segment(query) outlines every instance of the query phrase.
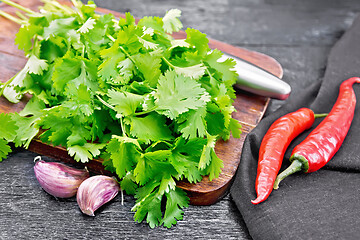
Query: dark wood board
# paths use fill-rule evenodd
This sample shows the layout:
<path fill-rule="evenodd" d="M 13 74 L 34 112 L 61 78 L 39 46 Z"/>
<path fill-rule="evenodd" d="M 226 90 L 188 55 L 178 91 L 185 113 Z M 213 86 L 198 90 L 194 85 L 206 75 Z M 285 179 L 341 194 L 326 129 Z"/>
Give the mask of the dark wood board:
<path fill-rule="evenodd" d="M 216 202 L 223 197 L 231 183 L 232 178 L 235 174 L 240 161 L 241 149 L 246 136 L 257 124 L 261 119 L 269 103 L 269 99 L 264 97 L 254 95 L 239 91 L 235 100 L 234 105 L 237 111 L 234 115 L 235 119 L 239 120 L 242 125 L 242 135 L 240 139 L 236 139 L 232 138 L 228 141 L 219 141 L 216 146 L 215 150 L 218 155 L 224 162 L 224 167 L 219 177 L 210 182 L 206 176 L 200 183 L 192 184 L 182 181 L 177 185 L 187 191 L 192 205 L 208 205 Z M 0 30 L 0 73 L 1 71 L 0 79 L 3 83 L 23 67 L 26 61 L 22 52 L 18 50 L 14 43 L 14 38 L 19 26 L 3 18 L 0 18 L 0 25 L 2 26 Z M 268 71 L 281 78 L 283 73 L 281 65 L 273 58 L 257 52 L 233 46 L 225 43 L 210 39 L 209 44 L 211 48 L 216 48 L 234 56 L 238 57 L 254 64 Z M 77 164 L 67 153 L 65 148 L 47 145 L 36 139 L 29 145 L 29 150 L 44 155 L 70 163 Z M 0 97 L 0 112 L 20 111 L 28 99 L 28 96 L 19 104 L 13 104 L 9 103 L 4 99 Z M 100 160 L 94 160 L 86 164 L 90 170 L 96 173 L 110 174 L 104 171 Z M 36 10 L 40 3 L 35 0 L 21 2 L 22 5 Z M 122 17 L 123 14 L 100 8 L 97 10 L 102 13 L 112 13 L 118 17 Z M 1 4 L 0 9 L 9 13 L 14 13 L 15 9 Z M 175 38 L 182 38 L 187 37 L 183 31 L 174 35 Z M 66 5 L 70 2 L 64 2 Z"/>

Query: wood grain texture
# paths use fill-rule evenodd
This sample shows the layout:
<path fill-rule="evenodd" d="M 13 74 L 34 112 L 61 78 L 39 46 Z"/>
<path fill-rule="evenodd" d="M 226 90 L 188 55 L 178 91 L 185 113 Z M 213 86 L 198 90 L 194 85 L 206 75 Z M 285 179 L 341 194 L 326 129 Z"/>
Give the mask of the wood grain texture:
<path fill-rule="evenodd" d="M 270 99 L 263 97 L 249 94 L 239 91 L 236 98 L 234 105 L 236 112 L 233 117 L 238 120 L 243 125 L 241 139 L 235 139 L 231 137 L 227 142 L 219 141 L 216 145 L 215 150 L 219 158 L 223 160 L 224 167 L 219 177 L 211 181 L 206 175 L 202 181 L 196 184 L 192 184 L 186 181 L 182 181 L 178 182 L 178 186 L 186 191 L 190 198 L 190 203 L 194 205 L 208 205 L 213 204 L 224 196 L 235 174 L 240 161 L 241 149 L 246 136 L 257 124 L 263 116 Z M 0 30 L 0 35 L 5 39 L 2 43 L 0 54 L 0 64 L 2 60 L 5 63 L 0 65 L 0 71 L 3 70 L 8 78 L 0 77 L 2 82 L 6 81 L 9 77 L 19 71 L 25 63 L 25 59 L 18 51 L 10 52 L 13 51 L 13 40 L 17 30 L 16 25 L 5 19 L 0 19 L 1 25 L 7 26 Z M 209 46 L 213 49 L 218 49 L 231 55 L 245 60 L 262 68 L 281 78 L 283 74 L 281 65 L 273 58 L 264 54 L 233 46 L 225 43 L 210 39 Z M 28 149 L 39 154 L 52 157 L 63 161 L 69 163 L 77 164 L 67 153 L 65 148 L 43 144 L 39 139 L 35 139 L 30 145 Z M 111 174 L 103 169 L 101 160 L 95 159 L 86 164 L 90 171 L 103 174 Z M 0 103 L 0 111 L 7 112 L 21 110 L 26 100 L 17 105 L 5 103 L 3 97 Z M 96 9 L 101 13 L 111 13 L 118 17 L 123 17 L 124 14 L 101 8 Z M 28 7 L 35 8 L 41 3 L 38 0 L 27 1 Z M 176 39 L 186 38 L 186 33 L 183 31 L 173 34 Z M 71 4 L 67 0 L 63 4 Z M 11 46 L 4 45 L 11 44 Z"/>
<path fill-rule="evenodd" d="M 250 239 L 249 235 L 235 205 L 228 195 L 220 202 L 210 206 L 188 206 L 183 220 L 171 229 L 161 227 L 152 229 L 145 223 L 134 223 L 133 214 L 130 210 L 136 202 L 133 197 L 125 195 L 122 206 L 120 194 L 109 204 L 107 204 L 98 210 L 95 217 L 90 217 L 82 214 L 79 209 L 75 197 L 67 199 L 57 199 L 46 193 L 37 182 L 33 170 L 33 159 L 37 154 L 22 150 L 20 150 L 14 154 L 10 155 L 8 159 L 1 163 L 0 172 L 2 178 L 0 182 L 0 194 L 1 198 L 0 205 L 0 240 L 26 240 L 30 239 L 43 240 L 53 239 L 58 240 L 67 239 L 71 240 L 106 239 L 152 239 L 156 240 L 163 239 L 190 239 L 195 236 L 199 239 L 220 239 L 226 235 L 226 239 Z M 51 158 L 42 157 L 46 161 L 55 161 Z"/>

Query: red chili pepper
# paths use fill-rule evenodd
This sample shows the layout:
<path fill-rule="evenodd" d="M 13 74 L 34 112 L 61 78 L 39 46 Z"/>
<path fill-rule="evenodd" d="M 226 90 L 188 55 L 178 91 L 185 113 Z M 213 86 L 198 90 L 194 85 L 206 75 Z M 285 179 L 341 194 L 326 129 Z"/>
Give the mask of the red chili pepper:
<path fill-rule="evenodd" d="M 291 165 L 281 173 L 278 176 L 274 184 L 274 189 L 278 189 L 279 182 L 289 175 L 302 170 L 306 173 L 317 171 L 330 161 L 342 144 L 347 134 L 351 124 L 354 114 L 356 102 L 356 97 L 352 85 L 355 83 L 360 83 L 360 78 L 354 77 L 345 81 L 340 85 L 339 96 L 331 111 L 328 115 L 305 139 L 305 140 L 295 147 L 290 157 Z"/>
<path fill-rule="evenodd" d="M 320 114 L 314 115 L 313 111 L 307 108 L 302 108 L 278 119 L 272 124 L 263 138 L 260 148 L 257 173 L 256 184 L 255 182 L 256 187 L 257 199 L 250 201 L 254 204 L 257 204 L 267 199 L 273 188 L 274 182 L 281 166 L 283 157 L 286 150 L 291 141 L 302 132 L 311 127 L 314 122 L 315 117 L 321 117 L 325 115 Z"/>

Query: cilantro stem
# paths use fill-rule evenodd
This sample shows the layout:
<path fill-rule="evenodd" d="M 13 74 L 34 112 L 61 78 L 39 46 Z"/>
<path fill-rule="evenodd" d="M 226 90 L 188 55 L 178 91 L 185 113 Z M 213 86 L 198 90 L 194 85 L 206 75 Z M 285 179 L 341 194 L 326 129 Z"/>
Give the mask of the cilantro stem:
<path fill-rule="evenodd" d="M 126 133 L 125 132 L 123 121 L 123 119 L 122 118 L 118 119 L 120 120 L 120 124 L 123 136 L 126 137 L 127 137 Z"/>
<path fill-rule="evenodd" d="M 117 25 L 119 24 L 119 21 L 115 19 L 111 19 L 113 20 L 111 21 Z"/>
<path fill-rule="evenodd" d="M 209 67 L 205 67 L 205 70 L 208 75 L 209 75 L 210 79 L 213 79 L 213 77 L 208 68 Z M 206 66 L 204 63 L 203 64 Z"/>
<path fill-rule="evenodd" d="M 163 59 L 165 63 L 172 68 L 175 68 L 173 69 L 177 68 L 172 64 L 168 61 L 170 60 L 168 60 L 164 57 L 162 57 L 162 61 Z"/>
<path fill-rule="evenodd" d="M 77 1 L 75 0 L 71 0 L 71 1 L 75 8 L 76 6 L 76 9 L 79 5 Z"/>
<path fill-rule="evenodd" d="M 81 55 L 84 59 L 85 53 L 85 44 L 82 49 L 82 51 Z"/>
<path fill-rule="evenodd" d="M 82 3 L 76 0 L 71 0 L 71 1 L 75 8 L 76 13 L 80 16 L 81 19 L 85 21 L 85 18 L 82 12 L 78 10 L 81 8 Z"/>
<path fill-rule="evenodd" d="M 10 85 L 15 77 L 12 78 L 8 80 L 4 83 L 2 83 L 0 92 L 0 96 L 3 96 L 3 93 L 6 87 Z"/>
<path fill-rule="evenodd" d="M 109 34 L 107 34 L 107 37 L 114 42 L 117 40 Z"/>
<path fill-rule="evenodd" d="M 119 45 L 119 47 L 124 54 L 135 64 L 136 67 L 136 63 L 135 61 L 132 57 L 123 47 Z M 109 34 L 107 34 L 107 37 L 114 42 L 117 40 Z"/>
<path fill-rule="evenodd" d="M 4 3 L 8 5 L 16 8 L 30 14 L 35 14 L 37 13 L 28 8 L 24 7 L 23 6 L 9 0 L 0 0 Z"/>
<path fill-rule="evenodd" d="M 109 108 L 115 111 L 116 111 L 115 108 L 104 100 L 98 95 L 96 95 L 96 96 L 100 102 Z"/>
<path fill-rule="evenodd" d="M 135 61 L 127 51 L 121 46 L 118 47 L 124 52 L 124 53 L 135 65 L 136 67 L 136 62 Z"/>
<path fill-rule="evenodd" d="M 114 107 L 113 106 L 109 104 L 98 95 L 96 95 L 96 96 L 100 102 L 109 108 L 115 111 L 116 111 Z M 127 136 L 126 135 L 123 122 L 121 117 L 120 119 L 119 117 L 120 125 L 122 132 L 123 136 Z"/>
<path fill-rule="evenodd" d="M 14 22 L 20 25 L 22 25 L 26 23 L 26 22 L 22 20 L 7 13 L 1 10 L 0 11 L 0 16 L 4 16 L 3 17 L 8 19 L 9 20 Z"/>
<path fill-rule="evenodd" d="M 45 3 L 51 4 L 53 6 L 63 11 L 68 14 L 72 14 L 74 13 L 71 9 L 71 8 L 66 7 L 62 5 L 56 1 L 50 0 L 41 0 Z"/>
<path fill-rule="evenodd" d="M 28 22 L 29 20 L 25 15 L 18 11 L 16 11 L 16 14 L 19 18 L 20 16 L 20 20 L 21 19 L 24 21 Z"/>
<path fill-rule="evenodd" d="M 156 111 L 157 106 L 153 106 L 155 107 L 151 108 L 148 110 L 140 112 L 135 112 L 134 115 L 137 116 L 146 114 L 154 111 L 155 109 Z"/>

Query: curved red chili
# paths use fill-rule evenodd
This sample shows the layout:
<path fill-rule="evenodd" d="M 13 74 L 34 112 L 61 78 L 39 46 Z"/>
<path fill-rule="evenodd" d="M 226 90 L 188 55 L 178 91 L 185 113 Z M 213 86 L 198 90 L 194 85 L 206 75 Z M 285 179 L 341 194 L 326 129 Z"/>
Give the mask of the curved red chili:
<path fill-rule="evenodd" d="M 279 182 L 289 175 L 302 170 L 307 173 L 314 172 L 321 168 L 327 163 L 328 163 L 338 150 L 342 144 L 347 134 L 351 124 L 354 114 L 356 102 L 356 97 L 352 85 L 355 83 L 360 83 L 360 78 L 354 77 L 343 82 L 340 86 L 338 98 L 331 111 L 328 115 L 305 139 L 305 140 L 295 147 L 290 157 L 291 165 L 281 173 L 278 176 L 274 184 L 274 189 L 278 189 Z"/>
<path fill-rule="evenodd" d="M 255 182 L 256 187 L 257 199 L 250 201 L 254 204 L 257 204 L 267 199 L 271 192 L 277 175 L 280 169 L 285 151 L 292 140 L 301 133 L 312 126 L 315 118 L 313 111 L 307 108 L 302 108 L 278 119 L 272 124 L 263 138 L 260 148 L 257 173 L 256 184 Z"/>

